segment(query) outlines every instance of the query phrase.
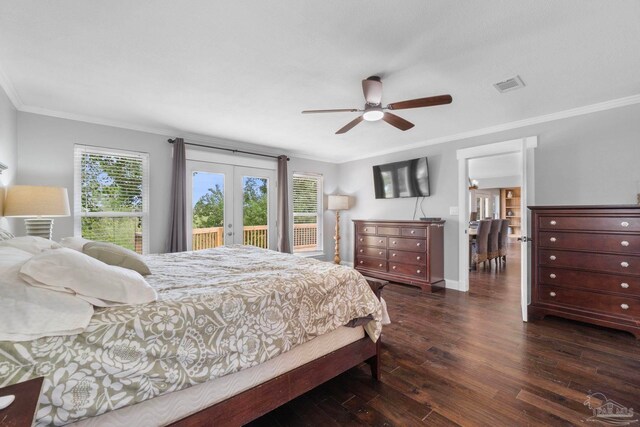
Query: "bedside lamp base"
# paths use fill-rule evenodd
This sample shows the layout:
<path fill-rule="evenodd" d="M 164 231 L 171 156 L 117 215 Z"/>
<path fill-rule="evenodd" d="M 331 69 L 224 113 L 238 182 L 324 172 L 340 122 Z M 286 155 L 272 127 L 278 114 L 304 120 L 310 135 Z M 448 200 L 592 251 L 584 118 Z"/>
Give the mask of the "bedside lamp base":
<path fill-rule="evenodd" d="M 47 218 L 37 217 L 39 218 L 29 218 L 24 220 L 26 229 L 26 234 L 29 236 L 33 236 L 40 237 L 51 240 L 52 238 L 53 219 Z"/>

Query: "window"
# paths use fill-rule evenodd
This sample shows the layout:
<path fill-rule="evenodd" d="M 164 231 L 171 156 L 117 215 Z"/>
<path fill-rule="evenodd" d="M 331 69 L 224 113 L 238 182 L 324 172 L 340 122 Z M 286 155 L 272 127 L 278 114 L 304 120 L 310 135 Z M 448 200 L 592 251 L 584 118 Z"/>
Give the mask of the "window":
<path fill-rule="evenodd" d="M 149 204 L 148 189 L 148 170 L 149 154 L 120 150 L 113 150 L 87 146 L 76 145 L 74 150 L 75 176 L 74 207 L 75 235 L 92 240 L 111 242 L 140 253 L 146 253 L 148 249 L 148 208 Z"/>
<path fill-rule="evenodd" d="M 313 252 L 322 251 L 322 197 L 323 193 L 322 188 L 322 176 L 318 175 L 304 174 L 295 173 L 293 176 L 293 217 L 294 253 Z"/>

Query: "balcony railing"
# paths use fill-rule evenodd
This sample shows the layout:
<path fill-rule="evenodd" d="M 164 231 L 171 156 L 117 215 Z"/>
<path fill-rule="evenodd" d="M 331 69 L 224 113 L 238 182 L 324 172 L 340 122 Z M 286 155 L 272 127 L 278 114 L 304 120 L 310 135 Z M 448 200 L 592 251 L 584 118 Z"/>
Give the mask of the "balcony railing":
<path fill-rule="evenodd" d="M 192 236 L 192 250 L 197 250 L 217 247 L 224 244 L 224 240 L 223 235 L 224 231 L 224 227 L 214 227 L 210 228 L 203 228 L 193 229 Z M 294 224 L 294 249 L 297 251 L 314 250 L 317 246 L 317 228 L 316 224 Z M 266 225 L 262 226 L 245 226 L 243 230 L 243 244 L 266 248 L 268 247 L 268 230 Z"/>

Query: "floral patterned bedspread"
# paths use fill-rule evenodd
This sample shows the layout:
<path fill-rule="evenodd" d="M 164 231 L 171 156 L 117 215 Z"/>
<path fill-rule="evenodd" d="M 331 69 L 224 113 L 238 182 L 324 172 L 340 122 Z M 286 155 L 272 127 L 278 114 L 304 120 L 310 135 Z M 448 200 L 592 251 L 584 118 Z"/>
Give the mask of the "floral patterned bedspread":
<path fill-rule="evenodd" d="M 148 256 L 147 261 L 153 273 L 146 280 L 159 292 L 159 301 L 150 304 L 97 309 L 86 331 L 78 335 L 43 338 L 28 342 L 0 342 L 0 387 L 40 376 L 45 377 L 36 417 L 36 425 L 62 425 L 130 405 L 257 365 L 318 336 L 331 331 L 353 319 L 372 315 L 373 319 L 366 329 L 374 341 L 380 334 L 381 305 L 362 276 L 351 268 L 252 247 L 229 246 L 209 250 Z"/>

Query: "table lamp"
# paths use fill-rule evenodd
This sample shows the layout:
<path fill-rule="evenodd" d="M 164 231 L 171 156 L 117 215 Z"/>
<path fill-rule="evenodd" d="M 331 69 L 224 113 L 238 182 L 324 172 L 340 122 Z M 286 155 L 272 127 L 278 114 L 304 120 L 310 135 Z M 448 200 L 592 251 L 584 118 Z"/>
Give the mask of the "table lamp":
<path fill-rule="evenodd" d="M 349 207 L 349 196 L 343 195 L 328 195 L 328 210 L 336 210 L 336 222 L 334 239 L 335 241 L 335 250 L 334 263 L 340 264 L 339 244 L 340 236 L 339 228 L 340 216 L 340 210 L 347 210 Z"/>
<path fill-rule="evenodd" d="M 61 217 L 70 216 L 69 202 L 67 189 L 63 187 L 37 186 L 16 185 L 8 188 L 4 204 L 4 216 L 9 217 L 24 217 L 27 235 L 32 236 L 36 236 L 51 239 L 52 237 L 53 217 Z"/>

